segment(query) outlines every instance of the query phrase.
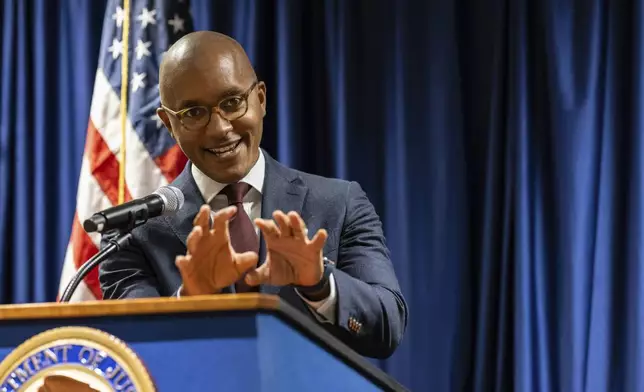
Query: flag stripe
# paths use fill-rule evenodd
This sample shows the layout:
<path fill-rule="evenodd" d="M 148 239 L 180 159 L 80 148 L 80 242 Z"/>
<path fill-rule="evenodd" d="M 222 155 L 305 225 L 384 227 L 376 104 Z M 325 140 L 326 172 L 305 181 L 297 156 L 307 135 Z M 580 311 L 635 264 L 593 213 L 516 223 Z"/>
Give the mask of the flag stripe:
<path fill-rule="evenodd" d="M 162 155 L 157 158 L 155 162 L 168 182 L 170 182 L 179 175 L 187 163 L 187 159 L 178 145 L 175 145 L 169 149 Z"/>
<path fill-rule="evenodd" d="M 128 126 L 127 140 L 126 167 L 126 172 L 125 176 L 127 185 L 133 198 L 139 198 L 150 194 L 160 187 L 168 184 L 160 169 L 151 158 L 146 148 L 140 141 L 137 134 Z"/>
<path fill-rule="evenodd" d="M 86 155 L 82 162 L 77 197 L 77 211 L 78 219 L 82 222 L 98 211 L 103 210 L 112 206 L 112 204 L 109 199 L 103 192 L 96 179 L 91 173 L 90 168 L 91 164 Z M 97 238 L 95 242 L 98 246 L 98 235 L 94 233 L 91 234 Z"/>
<path fill-rule="evenodd" d="M 88 155 L 90 164 L 90 173 L 96 180 L 103 193 L 109 200 L 112 205 L 118 204 L 118 194 L 119 162 L 113 152 L 111 151 L 94 125 L 91 118 L 88 125 L 88 131 L 86 145 L 86 154 Z M 125 193 L 125 202 L 132 199 L 126 184 Z"/>
<path fill-rule="evenodd" d="M 112 88 L 107 78 L 102 69 L 97 70 L 94 82 L 94 87 L 90 112 L 90 118 L 96 128 L 100 133 L 112 152 L 117 156 L 121 146 L 121 126 L 119 117 L 120 115 L 120 98 Z"/>

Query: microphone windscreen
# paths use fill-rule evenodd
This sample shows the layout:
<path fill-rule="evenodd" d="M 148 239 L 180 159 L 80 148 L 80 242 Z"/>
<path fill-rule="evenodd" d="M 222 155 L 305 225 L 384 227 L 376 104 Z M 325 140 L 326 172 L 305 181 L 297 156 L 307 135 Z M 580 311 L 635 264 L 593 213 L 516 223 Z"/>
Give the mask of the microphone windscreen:
<path fill-rule="evenodd" d="M 184 202 L 184 196 L 180 189 L 172 186 L 163 186 L 159 188 L 153 193 L 161 196 L 164 200 L 165 204 L 163 214 L 168 214 L 173 213 L 179 210 L 183 206 Z"/>

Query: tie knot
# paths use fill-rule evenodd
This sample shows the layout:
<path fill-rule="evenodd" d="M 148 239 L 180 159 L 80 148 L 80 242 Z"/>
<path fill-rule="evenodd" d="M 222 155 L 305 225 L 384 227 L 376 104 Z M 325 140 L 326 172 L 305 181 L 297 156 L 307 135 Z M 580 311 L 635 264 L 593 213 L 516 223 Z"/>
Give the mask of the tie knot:
<path fill-rule="evenodd" d="M 242 203 L 244 197 L 250 189 L 251 187 L 249 184 L 241 182 L 237 182 L 239 183 L 229 184 L 220 192 L 226 195 L 228 199 L 229 205 L 240 204 Z"/>

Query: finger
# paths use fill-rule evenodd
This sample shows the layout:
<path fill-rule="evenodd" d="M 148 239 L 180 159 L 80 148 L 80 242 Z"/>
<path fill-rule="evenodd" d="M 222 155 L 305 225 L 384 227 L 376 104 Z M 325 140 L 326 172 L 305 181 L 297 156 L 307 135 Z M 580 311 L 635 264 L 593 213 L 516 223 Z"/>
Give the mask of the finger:
<path fill-rule="evenodd" d="M 292 232 L 288 218 L 282 211 L 278 210 L 273 213 L 273 217 L 277 223 L 278 226 L 282 235 L 285 236 L 293 236 Z"/>
<path fill-rule="evenodd" d="M 202 227 L 198 225 L 193 227 L 187 238 L 186 243 L 188 250 L 189 254 L 195 254 L 198 248 L 200 242 L 203 237 L 203 232 Z"/>
<path fill-rule="evenodd" d="M 230 206 L 220 210 L 216 212 L 213 218 L 213 227 L 215 231 L 219 230 L 223 231 L 226 227 L 226 223 L 236 214 L 237 208 L 234 206 Z"/>
<path fill-rule="evenodd" d="M 200 208 L 198 213 L 195 217 L 193 221 L 193 226 L 201 226 L 203 233 L 207 233 L 210 229 L 210 207 L 204 204 Z"/>
<path fill-rule="evenodd" d="M 191 259 L 190 255 L 182 256 L 184 255 L 180 255 L 175 258 L 175 265 L 179 270 L 182 275 L 183 276 L 186 270 L 189 266 Z"/>
<path fill-rule="evenodd" d="M 245 282 L 251 286 L 255 286 L 268 283 L 270 280 L 270 268 L 269 263 L 264 263 L 259 267 L 255 270 L 249 271 L 245 278 Z"/>
<path fill-rule="evenodd" d="M 273 220 L 257 219 L 256 218 L 255 223 L 266 237 L 274 237 L 279 238 L 281 235 L 281 231 Z"/>
<path fill-rule="evenodd" d="M 308 239 L 306 226 L 304 222 L 297 212 L 291 211 L 288 215 L 291 229 L 292 227 L 293 236 L 297 238 L 304 238 Z"/>
<path fill-rule="evenodd" d="M 310 244 L 313 248 L 317 250 L 321 250 L 323 248 L 328 237 L 328 235 L 325 229 L 321 229 L 317 231 L 317 232 L 310 242 Z"/>
<path fill-rule="evenodd" d="M 229 223 L 230 219 L 234 216 L 237 210 L 235 206 L 230 206 L 225 208 L 218 211 L 215 215 L 213 219 L 214 238 L 220 246 L 216 246 L 218 252 L 224 244 L 230 244 Z"/>
<path fill-rule="evenodd" d="M 237 255 L 235 262 L 235 267 L 240 276 L 253 269 L 257 266 L 258 262 L 258 256 L 256 252 L 248 251 L 250 252 L 245 252 Z"/>

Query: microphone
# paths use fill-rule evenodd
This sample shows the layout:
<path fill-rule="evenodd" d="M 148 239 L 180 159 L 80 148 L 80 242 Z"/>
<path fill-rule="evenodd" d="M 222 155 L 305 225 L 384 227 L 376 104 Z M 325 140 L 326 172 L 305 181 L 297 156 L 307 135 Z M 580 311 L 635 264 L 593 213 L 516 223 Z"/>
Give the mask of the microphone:
<path fill-rule="evenodd" d="M 118 235 L 108 236 L 106 246 L 81 266 L 66 287 L 61 298 L 61 302 L 69 302 L 74 292 L 83 279 L 97 266 L 105 260 L 110 255 L 129 245 L 132 235 L 130 231 L 135 227 L 145 223 L 148 219 L 163 215 L 174 213 L 182 207 L 184 202 L 184 195 L 178 188 L 170 186 L 162 186 L 150 195 L 101 211 L 84 221 L 83 226 L 87 232 L 98 232 L 102 233 L 115 230 Z"/>
<path fill-rule="evenodd" d="M 120 205 L 109 208 L 94 214 L 83 222 L 83 227 L 87 233 L 97 232 L 102 233 L 113 230 L 130 230 L 146 222 L 148 219 L 163 215 L 174 213 L 182 207 L 184 202 L 184 195 L 178 188 L 171 186 L 162 186 L 150 195 L 124 203 Z"/>

